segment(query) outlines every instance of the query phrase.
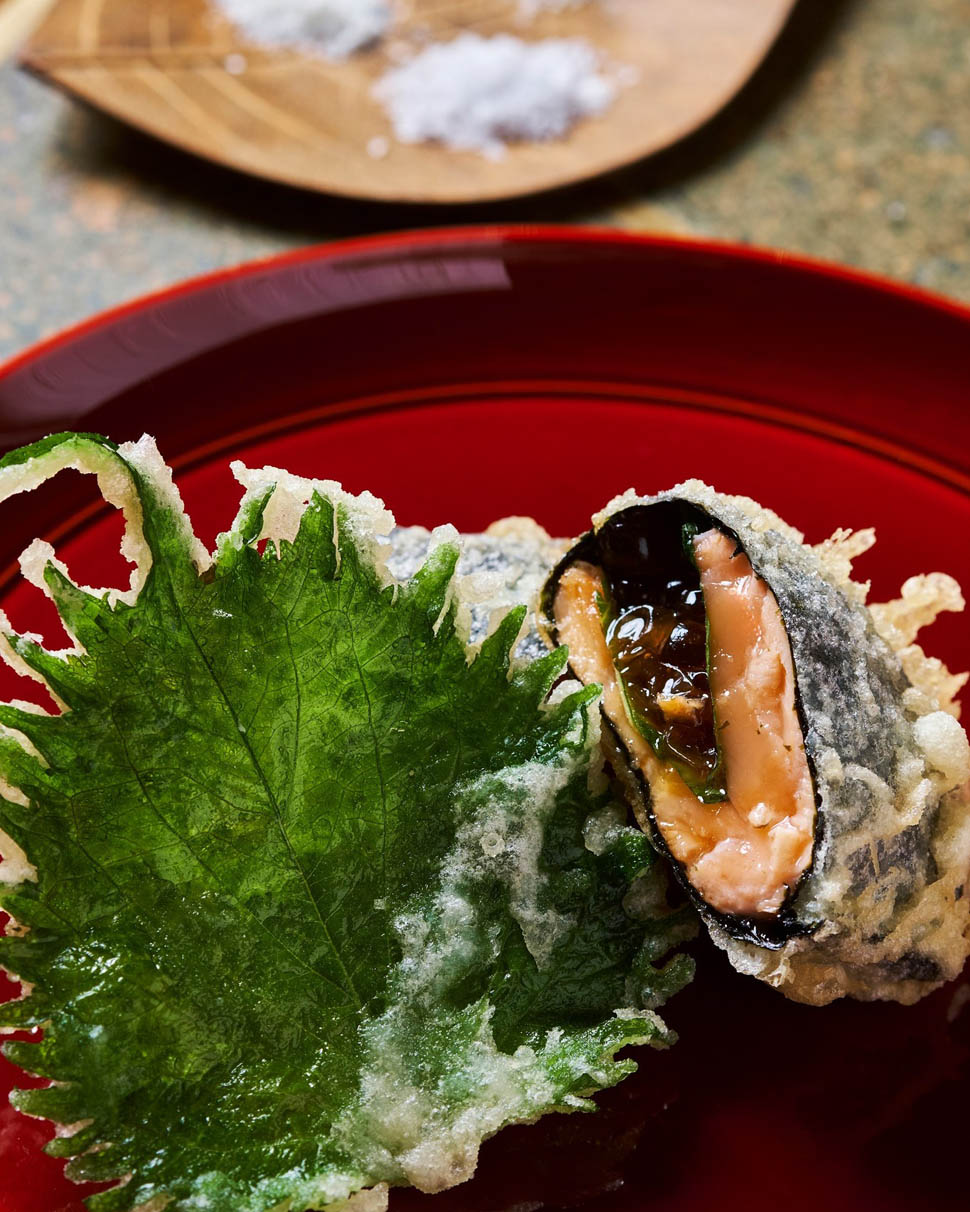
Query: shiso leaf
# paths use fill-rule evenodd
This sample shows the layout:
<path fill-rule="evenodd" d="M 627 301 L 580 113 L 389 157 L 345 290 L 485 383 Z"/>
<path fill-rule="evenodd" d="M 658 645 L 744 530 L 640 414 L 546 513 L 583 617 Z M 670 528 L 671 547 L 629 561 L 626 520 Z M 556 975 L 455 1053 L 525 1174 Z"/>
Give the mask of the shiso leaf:
<path fill-rule="evenodd" d="M 119 448 L 97 436 L 59 435 L 0 461 L 0 498 L 36 485 L 65 466 L 96 472 L 105 495 L 126 512 L 133 585 L 128 592 L 81 590 L 52 558 L 25 571 L 52 595 L 76 647 L 56 654 L 4 627 L 9 660 L 46 680 L 66 707 L 58 716 L 0 707 L 0 777 L 10 793 L 0 803 L 0 851 L 19 846 L 29 861 L 0 897 L 21 928 L 0 940 L 0 965 L 34 987 L 29 996 L 0 1007 L 0 1026 L 45 1028 L 41 1042 L 7 1042 L 6 1056 L 56 1085 L 14 1093 L 19 1109 L 69 1126 L 50 1147 L 77 1180 L 123 1180 L 88 1202 L 93 1212 L 153 1207 L 214 1212 L 296 1212 L 338 1204 L 364 1189 L 376 1207 L 388 1183 L 440 1190 L 471 1175 L 481 1141 L 504 1126 L 558 1109 L 592 1109 L 589 1095 L 618 1081 L 636 1066 L 615 1054 L 627 1044 L 671 1042 L 653 1008 L 690 978 L 688 960 L 664 958 L 690 927 L 665 905 L 662 876 L 636 831 L 618 828 L 598 855 L 583 845 L 584 822 L 604 805 L 586 789 L 592 732 L 589 689 L 546 704 L 566 654 L 554 653 L 525 668 L 509 664 L 522 613 L 512 612 L 472 660 L 456 631 L 455 544 L 443 542 L 409 583 L 390 583 L 367 520 L 377 506 L 321 481 L 294 496 L 293 477 L 267 475 L 251 489 L 211 560 L 194 537 L 168 473 L 149 440 Z M 281 527 L 259 551 L 270 509 L 283 519 L 297 508 L 296 530 Z M 646 914 L 624 907 L 632 879 L 651 894 L 635 898 Z"/>

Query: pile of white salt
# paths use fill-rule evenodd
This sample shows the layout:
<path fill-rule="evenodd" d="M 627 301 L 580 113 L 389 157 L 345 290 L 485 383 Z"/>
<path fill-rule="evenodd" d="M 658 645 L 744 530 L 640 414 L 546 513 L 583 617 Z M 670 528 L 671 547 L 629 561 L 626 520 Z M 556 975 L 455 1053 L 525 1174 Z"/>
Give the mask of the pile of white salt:
<path fill-rule="evenodd" d="M 217 0 L 219 7 L 249 40 L 264 45 L 295 48 L 336 60 L 345 58 L 382 37 L 390 26 L 393 14 L 390 0 Z"/>
<path fill-rule="evenodd" d="M 478 151 L 490 157 L 501 157 L 507 141 L 546 140 L 563 136 L 579 119 L 604 112 L 616 97 L 616 84 L 602 72 L 598 52 L 581 39 L 546 39 L 531 43 L 504 33 L 489 38 L 465 32 L 450 42 L 430 45 L 409 62 L 387 71 L 373 91 L 388 112 L 397 138 L 403 143 L 438 142 L 452 149 Z"/>

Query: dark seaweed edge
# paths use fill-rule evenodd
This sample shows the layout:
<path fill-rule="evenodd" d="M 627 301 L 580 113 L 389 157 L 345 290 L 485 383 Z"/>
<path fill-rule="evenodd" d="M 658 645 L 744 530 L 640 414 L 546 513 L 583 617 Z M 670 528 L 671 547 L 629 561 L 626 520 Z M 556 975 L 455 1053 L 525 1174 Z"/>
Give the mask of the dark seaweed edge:
<path fill-rule="evenodd" d="M 672 855 L 656 823 L 648 781 L 640 770 L 627 763 L 627 769 L 634 775 L 645 815 L 651 826 L 648 836 L 655 849 L 666 858 L 689 899 L 704 919 L 715 924 L 731 937 L 770 950 L 780 950 L 790 939 L 812 935 L 821 924 L 799 920 L 794 904 L 803 887 L 813 874 L 823 833 L 823 806 L 815 763 L 805 741 L 809 728 L 800 690 L 800 677 L 797 659 L 791 651 L 795 680 L 795 704 L 813 788 L 816 808 L 811 861 L 788 893 L 779 909 L 769 922 L 715 910 L 696 890 L 687 876 L 684 865 Z M 554 614 L 554 603 L 560 580 L 567 569 L 580 560 L 598 564 L 600 555 L 598 536 L 599 527 L 582 535 L 553 568 L 543 585 L 539 598 L 538 627 L 543 639 L 553 648 L 561 646 Z M 737 550 L 748 556 L 755 574 L 775 592 L 735 530 L 706 509 L 687 499 L 661 497 L 688 506 L 697 511 L 735 542 Z M 600 714 L 618 752 L 625 753 L 625 749 L 612 722 L 601 704 Z M 646 505 L 639 503 L 620 510 L 604 521 L 603 526 L 631 509 L 647 508 L 657 500 Z M 582 681 L 570 663 L 567 672 L 578 681 Z"/>

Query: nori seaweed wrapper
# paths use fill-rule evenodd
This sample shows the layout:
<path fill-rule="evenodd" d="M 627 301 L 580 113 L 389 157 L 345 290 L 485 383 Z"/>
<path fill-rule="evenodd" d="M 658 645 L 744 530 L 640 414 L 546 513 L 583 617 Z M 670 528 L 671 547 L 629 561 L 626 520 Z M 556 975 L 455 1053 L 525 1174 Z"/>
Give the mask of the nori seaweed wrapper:
<path fill-rule="evenodd" d="M 738 538 L 753 567 L 774 591 L 791 643 L 805 746 L 816 789 L 817 822 L 812 864 L 793 891 L 773 929 L 719 914 L 693 896 L 713 938 L 738 970 L 759 977 L 795 999 L 821 1005 L 843 995 L 912 1002 L 961 971 L 969 950 L 970 898 L 964 893 L 970 865 L 970 751 L 951 698 L 960 683 L 918 649 L 897 622 L 906 616 L 906 605 L 866 608 L 865 587 L 850 580 L 851 557 L 870 544 L 866 533 L 860 543 L 845 531 L 815 549 L 778 517 L 748 499 L 718 494 L 697 480 L 653 497 L 621 496 L 594 519 L 594 533 L 620 510 L 667 500 L 691 501 Z M 612 729 L 603 727 L 605 753 L 643 824 L 649 824 L 649 787 L 617 745 Z M 938 611 L 963 605 L 953 580 L 938 575 L 914 580 L 911 598 L 921 598 L 923 623 Z M 586 535 L 572 550 L 589 559 L 591 539 Z M 545 598 L 570 559 L 568 554 L 553 574 Z"/>

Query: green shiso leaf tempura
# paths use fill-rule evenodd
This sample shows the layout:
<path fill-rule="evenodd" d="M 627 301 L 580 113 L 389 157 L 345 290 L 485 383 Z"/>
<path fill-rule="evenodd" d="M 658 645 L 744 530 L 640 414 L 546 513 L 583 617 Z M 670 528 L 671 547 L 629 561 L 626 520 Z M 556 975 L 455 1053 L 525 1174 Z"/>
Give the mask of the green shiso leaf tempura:
<path fill-rule="evenodd" d="M 1 706 L 0 903 L 16 924 L 0 942 L 0 965 L 23 980 L 28 994 L 0 1008 L 0 1026 L 45 1028 L 42 1042 L 7 1042 L 6 1056 L 55 1084 L 14 1094 L 17 1108 L 63 1126 L 49 1148 L 78 1180 L 122 1180 L 88 1202 L 97 1212 L 150 1207 L 218 1212 L 299 1212 L 356 1197 L 355 1207 L 382 1207 L 388 1184 L 439 1190 L 471 1176 L 481 1141 L 508 1124 L 556 1110 L 592 1110 L 588 1097 L 636 1068 L 615 1054 L 627 1044 L 667 1045 L 672 1037 L 653 1011 L 690 977 L 687 959 L 664 957 L 692 928 L 683 911 L 670 913 L 648 841 L 588 787 L 596 689 L 546 699 L 566 663 L 563 649 L 528 665 L 509 661 L 525 610 L 511 611 L 474 655 L 460 639 L 462 604 L 456 588 L 457 535 L 443 535 L 413 579 L 397 584 L 384 569 L 381 543 L 394 524 L 378 501 L 272 470 L 236 472 L 247 488 L 238 515 L 211 558 L 195 538 L 169 474 L 149 439 L 119 448 L 102 438 L 61 435 L 17 452 L 0 462 L 0 499 L 36 486 L 66 466 L 97 474 L 104 497 L 125 511 L 132 586 L 127 592 L 79 589 L 43 543 L 25 552 L 23 571 L 51 594 L 76 647 L 55 653 L 4 625 L 8 660 L 45 683 L 64 710 L 57 715 Z"/>

